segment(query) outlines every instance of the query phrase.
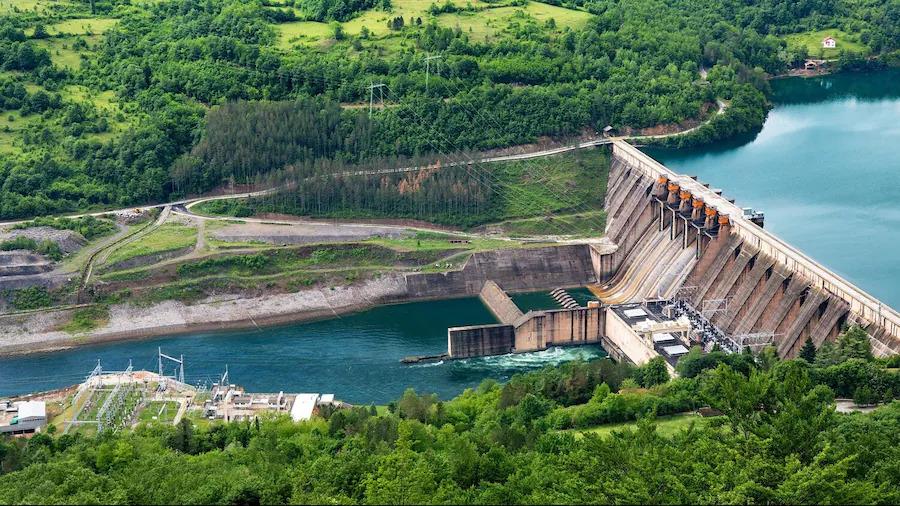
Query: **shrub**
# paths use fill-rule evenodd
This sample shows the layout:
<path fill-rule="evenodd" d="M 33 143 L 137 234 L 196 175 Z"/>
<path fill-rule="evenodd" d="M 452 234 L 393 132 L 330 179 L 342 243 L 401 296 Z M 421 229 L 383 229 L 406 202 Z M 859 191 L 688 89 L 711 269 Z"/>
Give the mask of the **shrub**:
<path fill-rule="evenodd" d="M 634 380 L 641 386 L 648 388 L 668 382 L 670 378 L 668 370 L 665 361 L 660 355 L 652 359 L 642 366 L 635 369 L 633 373 Z"/>
<path fill-rule="evenodd" d="M 67 332 L 74 333 L 86 332 L 100 326 L 109 319 L 109 312 L 107 306 L 92 306 L 75 311 L 70 322 L 63 326 L 62 329 Z"/>
<path fill-rule="evenodd" d="M 28 222 L 17 224 L 13 229 L 22 229 L 45 226 L 61 230 L 71 230 L 79 233 L 84 237 L 89 240 L 113 234 L 117 229 L 116 225 L 112 221 L 105 219 L 100 219 L 93 216 L 86 216 L 78 218 L 66 218 L 40 217 Z"/>
<path fill-rule="evenodd" d="M 28 310 L 37 309 L 50 306 L 52 302 L 50 294 L 46 288 L 42 287 L 30 287 L 14 291 L 12 299 L 12 303 L 15 308 L 19 310 Z"/>
<path fill-rule="evenodd" d="M 231 269 L 246 270 L 252 272 L 257 272 L 262 270 L 271 263 L 271 257 L 258 253 L 251 255 L 245 255 L 206 259 L 199 262 L 179 265 L 177 269 L 178 276 L 191 277 L 195 277 L 206 274 L 211 274 Z"/>
<path fill-rule="evenodd" d="M 62 259 L 63 253 L 58 244 L 49 240 L 44 240 L 39 242 L 27 237 L 19 236 L 12 239 L 0 243 L 0 250 L 6 251 L 17 250 L 29 250 L 47 257 L 55 261 Z"/>

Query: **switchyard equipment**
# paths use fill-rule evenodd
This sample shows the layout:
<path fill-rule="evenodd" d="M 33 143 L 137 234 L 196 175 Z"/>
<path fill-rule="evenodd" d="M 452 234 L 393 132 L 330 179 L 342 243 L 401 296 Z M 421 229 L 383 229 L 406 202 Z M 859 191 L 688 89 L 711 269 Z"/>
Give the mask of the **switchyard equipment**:
<path fill-rule="evenodd" d="M 131 361 L 124 371 L 104 373 L 99 360 L 97 366 L 80 386 L 72 404 L 75 413 L 66 423 L 64 433 L 68 433 L 74 426 L 94 426 L 99 434 L 108 430 L 117 430 L 130 424 L 136 411 L 146 398 L 146 390 L 134 377 L 134 370 Z"/>

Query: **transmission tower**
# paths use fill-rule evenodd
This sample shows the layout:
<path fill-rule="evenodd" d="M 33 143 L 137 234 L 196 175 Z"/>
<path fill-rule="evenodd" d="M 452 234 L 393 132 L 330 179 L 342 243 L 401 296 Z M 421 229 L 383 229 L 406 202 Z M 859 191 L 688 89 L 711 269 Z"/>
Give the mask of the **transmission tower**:
<path fill-rule="evenodd" d="M 166 377 L 164 373 L 164 359 L 177 364 L 176 374 L 172 378 L 181 383 L 184 383 L 184 364 L 183 355 L 177 358 L 161 353 L 161 348 L 158 348 L 158 374 L 161 379 Z"/>
<path fill-rule="evenodd" d="M 424 59 L 426 66 L 426 95 L 429 90 L 429 83 L 431 60 L 439 60 L 443 57 L 440 55 L 427 55 Z M 436 69 L 439 77 L 439 62 L 436 62 Z"/>
<path fill-rule="evenodd" d="M 86 402 L 81 402 L 87 394 L 87 400 L 92 397 L 97 389 L 96 378 L 102 375 L 102 367 L 99 358 L 97 364 L 90 374 L 86 378 L 84 382 L 78 387 L 78 391 L 71 404 L 75 410 L 73 415 L 67 422 L 64 430 L 64 434 L 68 432 L 71 426 L 75 424 L 84 409 Z"/>
<path fill-rule="evenodd" d="M 739 334 L 732 337 L 733 340 L 740 350 L 742 350 L 746 347 L 750 348 L 753 353 L 757 352 L 761 349 L 774 343 L 775 337 L 783 334 L 776 334 L 773 332 L 758 332 L 756 333 L 751 333 Z"/>
<path fill-rule="evenodd" d="M 674 300 L 690 301 L 697 292 L 698 288 L 697 286 L 692 285 L 690 286 L 683 286 L 678 289 L 673 297 Z"/>
<path fill-rule="evenodd" d="M 125 402 L 128 395 L 134 387 L 134 384 L 130 377 L 133 370 L 130 360 L 129 364 L 125 372 L 119 374 L 115 385 L 112 391 L 106 397 L 97 415 L 97 419 L 98 433 L 108 429 L 113 429 L 124 420 Z M 125 384 L 125 388 L 122 388 L 122 379 L 124 375 L 129 377 Z"/>
<path fill-rule="evenodd" d="M 371 83 L 367 88 L 369 91 L 369 117 L 371 117 L 373 111 L 374 97 L 374 90 L 377 89 L 379 90 L 379 94 L 380 104 L 384 107 L 384 87 L 387 85 L 383 83 Z"/>
<path fill-rule="evenodd" d="M 702 307 L 700 313 L 709 320 L 718 313 L 727 313 L 728 309 L 728 298 L 723 298 L 721 299 L 711 299 L 702 301 Z"/>

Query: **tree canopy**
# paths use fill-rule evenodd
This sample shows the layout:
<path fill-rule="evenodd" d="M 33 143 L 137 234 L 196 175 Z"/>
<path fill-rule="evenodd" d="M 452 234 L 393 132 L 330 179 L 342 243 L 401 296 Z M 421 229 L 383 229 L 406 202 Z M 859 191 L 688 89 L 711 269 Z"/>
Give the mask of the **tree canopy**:
<path fill-rule="evenodd" d="M 769 88 L 765 76 L 782 72 L 794 62 L 781 37 L 785 34 L 834 26 L 859 34 L 862 43 L 888 63 L 896 59 L 900 11 L 895 2 L 743 1 L 581 0 L 553 3 L 591 13 L 583 23 L 567 25 L 561 19 L 538 21 L 520 0 L 456 8 L 467 12 L 427 12 L 415 20 L 393 15 L 400 23 L 386 35 L 375 35 L 372 25 L 356 34 L 341 24 L 341 38 L 323 45 L 285 44 L 281 28 L 304 12 L 314 19 L 341 20 L 373 9 L 390 10 L 389 2 L 304 0 L 289 2 L 171 0 L 141 2 L 110 1 L 54 5 L 53 9 L 13 11 L 0 22 L 0 111 L 8 115 L 1 145 L 7 150 L 0 165 L 0 218 L 27 217 L 57 212 L 158 201 L 221 185 L 270 163 L 269 171 L 305 161 L 313 152 L 298 152 L 297 138 L 313 139 L 318 130 L 309 111 L 295 119 L 293 135 L 280 134 L 274 110 L 290 111 L 299 103 L 320 106 L 328 135 L 337 134 L 346 144 L 320 154 L 341 161 L 491 149 L 553 137 L 562 138 L 612 125 L 623 131 L 663 125 L 694 124 L 711 116 L 717 99 L 731 102 L 728 109 L 697 132 L 674 143 L 708 142 L 759 128 L 765 116 Z M 253 127 L 271 158 L 250 151 L 246 142 L 235 143 L 232 151 L 211 154 L 225 134 L 236 128 L 221 121 L 237 116 L 229 102 L 267 101 Z M 487 38 L 447 24 L 443 16 L 487 16 L 492 8 L 523 9 Z M 115 22 L 100 33 L 86 27 L 80 35 L 56 30 L 62 20 L 85 19 L 84 24 L 100 19 Z M 369 99 L 368 85 L 383 82 L 385 103 L 368 122 L 368 111 L 354 106 Z M 424 55 L 440 53 L 441 59 L 426 78 Z"/>
<path fill-rule="evenodd" d="M 854 387 L 856 378 L 825 374 L 832 366 L 820 367 L 803 360 L 770 361 L 749 356 L 743 372 L 722 361 L 694 377 L 674 379 L 642 389 L 635 382 L 655 367 L 638 369 L 606 359 L 570 363 L 514 377 L 502 385 L 492 380 L 447 401 L 410 390 L 382 411 L 370 405 L 322 412 L 322 417 L 298 424 L 283 416 L 252 422 L 204 425 L 185 418 L 178 426 L 149 425 L 100 437 L 39 434 L 28 440 L 0 439 L 0 502 L 12 504 L 45 503 L 392 503 L 530 503 L 553 504 L 584 503 L 896 503 L 900 496 L 895 464 L 900 458 L 900 402 L 872 394 L 866 401 L 890 403 L 871 413 L 842 414 L 835 411 L 834 394 Z M 687 412 L 707 405 L 723 415 L 710 418 L 695 416 L 682 428 L 668 434 L 659 429 L 667 414 Z M 866 363 L 898 382 L 885 362 L 872 360 Z M 627 426 L 595 433 L 609 422 L 630 422 Z M 850 358 L 841 364 L 855 364 L 863 359 Z"/>

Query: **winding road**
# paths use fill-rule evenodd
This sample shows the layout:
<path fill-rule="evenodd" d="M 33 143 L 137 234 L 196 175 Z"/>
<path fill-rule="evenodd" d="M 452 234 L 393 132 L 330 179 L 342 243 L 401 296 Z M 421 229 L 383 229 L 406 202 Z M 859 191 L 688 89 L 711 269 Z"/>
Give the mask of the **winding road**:
<path fill-rule="evenodd" d="M 635 141 L 666 138 L 688 134 L 697 130 L 713 120 L 715 116 L 696 126 L 686 130 L 665 134 L 610 137 L 597 137 L 569 145 L 530 152 L 516 154 L 486 157 L 475 160 L 447 163 L 447 167 L 488 163 L 519 161 L 560 154 L 576 150 L 590 148 L 611 143 L 617 140 Z M 200 203 L 217 200 L 237 199 L 264 196 L 279 191 L 282 187 L 276 187 L 263 190 L 211 196 L 195 197 L 162 203 L 131 206 L 124 208 L 87 213 L 55 215 L 61 217 L 78 218 L 88 216 L 98 217 L 109 214 L 122 213 L 137 208 L 169 208 L 181 207 L 188 208 Z M 431 166 L 412 166 L 397 168 L 357 171 L 346 171 L 338 174 L 342 176 L 353 176 L 391 174 L 413 172 L 435 167 Z M 716 116 L 723 114 L 727 108 L 727 104 L 721 100 L 717 99 L 718 108 Z M 27 222 L 32 220 L 17 220 L 13 221 L 0 221 L 0 227 L 8 226 Z"/>

